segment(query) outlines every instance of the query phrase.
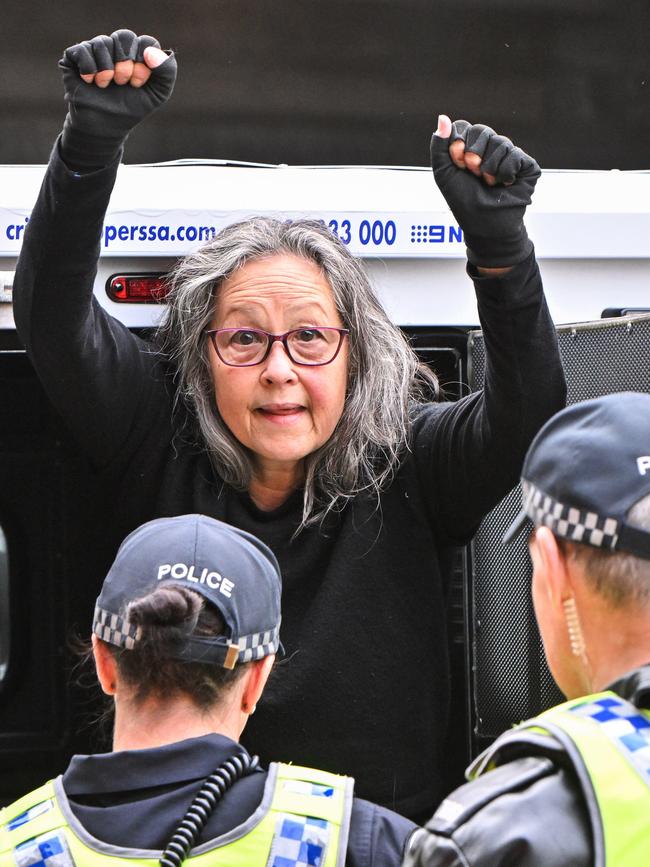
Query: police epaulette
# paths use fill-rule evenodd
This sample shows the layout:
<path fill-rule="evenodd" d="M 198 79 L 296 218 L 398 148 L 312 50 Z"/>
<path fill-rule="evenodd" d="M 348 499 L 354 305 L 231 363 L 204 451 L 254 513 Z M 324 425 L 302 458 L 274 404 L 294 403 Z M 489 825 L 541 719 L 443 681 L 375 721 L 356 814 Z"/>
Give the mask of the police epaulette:
<path fill-rule="evenodd" d="M 426 823 L 425 828 L 433 833 L 447 836 L 451 835 L 474 815 L 492 801 L 505 794 L 527 788 L 540 779 L 556 772 L 556 765 L 550 758 L 534 756 L 514 760 L 487 772 L 471 782 L 460 787 L 448 798 L 444 800 L 432 818 Z"/>
<path fill-rule="evenodd" d="M 573 770 L 573 764 L 562 743 L 549 732 L 534 728 L 522 729 L 518 727 L 504 733 L 471 764 L 467 771 L 468 779 L 473 779 L 475 775 L 487 768 L 497 767 L 521 758 L 533 756 L 550 758 L 558 765 Z"/>

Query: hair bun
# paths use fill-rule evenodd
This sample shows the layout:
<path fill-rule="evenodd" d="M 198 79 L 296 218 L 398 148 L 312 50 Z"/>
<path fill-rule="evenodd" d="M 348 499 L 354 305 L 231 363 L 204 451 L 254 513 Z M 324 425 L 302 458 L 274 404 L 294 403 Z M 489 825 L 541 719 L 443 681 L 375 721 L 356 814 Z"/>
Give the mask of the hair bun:
<path fill-rule="evenodd" d="M 193 631 L 203 604 L 202 598 L 188 589 L 177 585 L 162 585 L 146 596 L 132 602 L 127 606 L 126 617 L 131 623 L 144 627 L 175 627 L 186 626 L 188 631 Z"/>

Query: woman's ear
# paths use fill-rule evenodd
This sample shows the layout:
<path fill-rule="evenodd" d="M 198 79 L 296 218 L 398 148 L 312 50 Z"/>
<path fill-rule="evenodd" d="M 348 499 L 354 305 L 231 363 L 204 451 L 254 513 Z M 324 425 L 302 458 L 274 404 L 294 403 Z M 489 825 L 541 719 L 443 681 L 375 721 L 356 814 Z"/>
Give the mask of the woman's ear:
<path fill-rule="evenodd" d="M 246 684 L 242 693 L 242 709 L 245 713 L 252 714 L 262 694 L 274 663 L 275 659 L 275 655 L 269 655 L 260 660 L 251 663 Z"/>
<path fill-rule="evenodd" d="M 97 676 L 101 687 L 104 693 L 108 695 L 114 695 L 116 691 L 116 686 L 117 666 L 112 651 L 108 645 L 93 634 L 91 638 L 92 642 L 92 647 Z"/>

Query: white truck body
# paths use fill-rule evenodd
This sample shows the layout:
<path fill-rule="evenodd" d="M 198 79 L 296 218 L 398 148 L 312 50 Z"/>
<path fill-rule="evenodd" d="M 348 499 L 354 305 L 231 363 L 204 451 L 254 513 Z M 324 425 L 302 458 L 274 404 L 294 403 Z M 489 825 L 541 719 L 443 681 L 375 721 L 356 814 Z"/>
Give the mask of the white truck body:
<path fill-rule="evenodd" d="M 325 220 L 365 263 L 392 319 L 402 326 L 469 326 L 478 322 L 473 292 L 465 273 L 465 250 L 461 234 L 428 168 L 251 166 L 209 161 L 171 163 L 121 167 L 105 221 L 100 262 L 95 288 L 100 304 L 131 327 L 151 326 L 161 313 L 158 305 L 116 303 L 106 295 L 106 282 L 110 275 L 167 271 L 177 257 L 190 251 L 229 223 L 260 213 L 287 219 L 306 217 Z M 558 324 L 600 318 L 604 309 L 650 309 L 650 171 L 549 171 L 542 175 L 526 218 L 529 234 L 534 241 L 553 318 Z M 0 329 L 12 329 L 11 284 L 24 230 L 44 172 L 44 166 L 0 166 L 0 299 Z"/>

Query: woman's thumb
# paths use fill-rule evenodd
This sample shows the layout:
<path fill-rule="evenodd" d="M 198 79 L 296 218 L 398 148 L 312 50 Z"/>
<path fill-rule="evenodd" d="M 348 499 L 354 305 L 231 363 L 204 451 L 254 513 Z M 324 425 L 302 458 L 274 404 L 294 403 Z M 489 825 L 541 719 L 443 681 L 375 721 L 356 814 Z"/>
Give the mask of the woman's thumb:
<path fill-rule="evenodd" d="M 144 50 L 143 57 L 146 64 L 151 70 L 159 66 L 167 60 L 168 60 L 170 55 L 161 49 L 154 46 L 149 46 Z"/>
<path fill-rule="evenodd" d="M 451 132 L 452 124 L 450 118 L 447 116 L 442 114 L 438 116 L 438 125 L 436 130 L 434 134 L 441 138 L 449 138 Z"/>

